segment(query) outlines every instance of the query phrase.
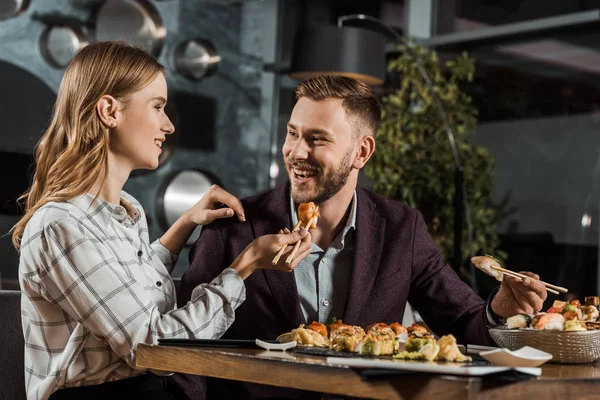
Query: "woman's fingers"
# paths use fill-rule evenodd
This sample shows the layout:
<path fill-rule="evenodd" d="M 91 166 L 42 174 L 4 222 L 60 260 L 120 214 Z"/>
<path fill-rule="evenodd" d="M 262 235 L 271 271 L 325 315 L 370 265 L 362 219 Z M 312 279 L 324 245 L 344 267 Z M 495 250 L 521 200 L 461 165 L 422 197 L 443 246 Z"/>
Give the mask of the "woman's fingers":
<path fill-rule="evenodd" d="M 275 243 L 278 247 L 282 245 L 290 244 L 294 244 L 308 235 L 308 231 L 304 228 L 301 228 L 299 231 L 289 232 L 289 229 L 285 228 L 283 234 L 276 235 L 275 239 L 276 243 Z"/>
<path fill-rule="evenodd" d="M 238 198 L 222 188 L 217 185 L 213 185 L 206 195 L 208 198 L 209 207 L 217 208 L 224 204 L 229 207 L 237 214 L 240 221 L 245 221 L 245 216 L 243 207 L 241 202 Z"/>
<path fill-rule="evenodd" d="M 223 209 L 211 210 L 205 210 L 205 217 L 204 219 L 209 223 L 217 219 L 228 218 L 234 215 L 234 211 L 230 208 L 221 208 Z"/>
<path fill-rule="evenodd" d="M 308 256 L 311 252 L 311 248 L 309 245 L 302 253 L 301 251 L 302 247 L 299 249 L 295 257 L 290 264 L 287 264 L 288 270 L 292 271 L 297 267 L 298 263 Z"/>
<path fill-rule="evenodd" d="M 283 234 L 273 235 L 272 247 L 276 248 L 278 251 L 283 246 L 288 245 L 279 261 L 273 268 L 288 271 L 292 271 L 297 266 L 300 261 L 310 254 L 311 248 L 311 240 L 310 233 L 304 228 L 298 231 L 291 232 L 286 227 Z M 300 244 L 291 263 L 287 264 L 285 261 L 293 250 L 294 246 L 300 240 Z"/>

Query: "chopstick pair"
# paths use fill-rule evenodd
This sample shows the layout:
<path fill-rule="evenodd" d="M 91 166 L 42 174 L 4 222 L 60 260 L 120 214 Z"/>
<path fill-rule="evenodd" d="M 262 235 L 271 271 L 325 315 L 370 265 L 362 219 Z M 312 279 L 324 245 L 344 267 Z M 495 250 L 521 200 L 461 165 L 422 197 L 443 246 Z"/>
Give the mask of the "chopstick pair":
<path fill-rule="evenodd" d="M 290 264 L 295 256 L 300 246 L 301 239 L 296 242 L 292 251 L 286 260 L 286 264 Z M 287 243 L 286 245 L 282 245 L 280 249 L 277 254 L 272 261 L 272 265 L 276 265 L 287 247 Z M 314 222 L 315 216 L 312 216 L 309 220 L 305 226 L 305 229 L 309 229 L 313 222 Z M 297 231 L 300 227 L 303 221 L 298 221 L 294 228 L 291 232 Z"/>
<path fill-rule="evenodd" d="M 508 275 L 513 277 L 520 278 L 523 280 L 527 278 L 534 279 L 527 276 L 510 270 L 492 265 L 490 267 L 495 270 L 502 272 Z M 566 293 L 568 292 L 568 289 L 545 282 L 540 280 L 541 283 L 545 285 L 548 291 L 555 294 L 559 295 L 559 292 Z"/>

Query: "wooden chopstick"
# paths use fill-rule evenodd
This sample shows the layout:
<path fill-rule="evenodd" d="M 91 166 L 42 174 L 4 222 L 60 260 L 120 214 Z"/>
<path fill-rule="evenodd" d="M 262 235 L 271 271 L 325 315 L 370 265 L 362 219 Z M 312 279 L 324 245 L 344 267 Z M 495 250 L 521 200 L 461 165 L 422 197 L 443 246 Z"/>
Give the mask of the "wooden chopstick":
<path fill-rule="evenodd" d="M 528 278 L 533 279 L 533 278 L 527 276 L 501 267 L 497 267 L 493 265 L 489 266 L 495 270 L 499 271 L 511 276 L 519 278 L 524 279 Z M 548 291 L 555 294 L 559 295 L 559 292 L 566 293 L 568 292 L 568 289 L 545 282 L 540 280 L 541 283 L 545 285 Z"/>
<path fill-rule="evenodd" d="M 280 258 L 284 252 L 287 247 L 287 243 L 286 245 L 282 245 L 280 249 L 277 254 L 272 261 L 272 265 L 276 265 L 279 261 Z M 303 222 L 299 220 L 292 230 L 292 232 L 298 230 L 300 227 L 302 223 Z"/>
<path fill-rule="evenodd" d="M 286 264 L 290 264 L 293 260 L 300 246 L 301 240 L 301 239 L 296 242 L 294 247 L 292 251 L 286 260 Z M 309 219 L 309 220 L 305 226 L 305 229 L 309 229 L 315 218 L 315 216 L 314 216 Z"/>

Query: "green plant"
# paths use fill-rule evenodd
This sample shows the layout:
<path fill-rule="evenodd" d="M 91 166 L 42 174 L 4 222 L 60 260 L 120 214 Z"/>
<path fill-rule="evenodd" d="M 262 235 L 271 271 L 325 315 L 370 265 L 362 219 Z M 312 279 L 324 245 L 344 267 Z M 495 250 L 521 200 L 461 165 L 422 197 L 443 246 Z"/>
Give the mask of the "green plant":
<path fill-rule="evenodd" d="M 490 253 L 503 260 L 507 254 L 497 250 L 499 240 L 496 229 L 501 221 L 500 210 L 490 201 L 494 182 L 495 158 L 487 148 L 473 144 L 468 140 L 476 125 L 477 111 L 468 95 L 460 89 L 459 83 L 472 81 L 474 72 L 474 61 L 465 53 L 452 60 L 446 62 L 444 72 L 436 52 L 410 43 L 413 56 L 408 53 L 404 45 L 399 46 L 400 56 L 388 62 L 388 70 L 398 72 L 400 79 L 400 87 L 382 98 L 382 121 L 377 136 L 376 151 L 366 167 L 366 174 L 373 180 L 374 190 L 390 198 L 404 202 L 422 212 L 430 232 L 448 261 L 453 254 L 454 230 L 454 208 L 455 188 L 454 183 L 455 163 L 449 141 L 431 91 L 419 71 L 414 57 L 418 57 L 431 79 L 434 90 L 447 114 L 448 120 L 456 139 L 459 156 L 464 168 L 464 183 L 470 208 L 473 231 L 472 250 L 474 254 Z M 467 223 L 463 222 L 462 254 L 469 257 Z M 463 279 L 468 279 L 468 272 L 461 270 Z"/>

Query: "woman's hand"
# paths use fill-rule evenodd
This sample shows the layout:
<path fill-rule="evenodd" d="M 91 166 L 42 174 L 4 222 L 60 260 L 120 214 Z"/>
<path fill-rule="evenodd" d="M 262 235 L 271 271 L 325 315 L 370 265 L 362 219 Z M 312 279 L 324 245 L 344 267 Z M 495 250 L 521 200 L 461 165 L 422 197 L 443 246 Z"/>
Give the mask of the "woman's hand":
<path fill-rule="evenodd" d="M 208 192 L 189 210 L 185 214 L 189 221 L 196 225 L 206 225 L 212 222 L 216 219 L 232 217 L 236 213 L 240 222 L 246 221 L 241 201 L 236 197 L 217 185 L 212 185 Z M 223 207 L 224 204 L 228 207 Z"/>
<path fill-rule="evenodd" d="M 213 185 L 203 197 L 189 210 L 182 215 L 165 233 L 160 239 L 161 244 L 175 254 L 179 253 L 187 241 L 197 225 L 205 225 L 210 223 L 217 219 L 230 217 L 237 213 L 239 221 L 245 221 L 244 211 L 240 200 L 217 185 Z M 229 207 L 222 207 L 223 203 Z"/>
<path fill-rule="evenodd" d="M 265 235 L 257 238 L 244 249 L 232 264 L 231 268 L 235 269 L 244 280 L 258 269 L 272 269 L 290 272 L 297 266 L 300 261 L 310 254 L 311 246 L 311 235 L 305 228 L 301 228 L 300 231 L 290 232 L 287 228 L 278 234 Z M 295 244 L 299 240 L 301 240 L 300 246 L 292 262 L 288 265 L 285 261 L 287 257 L 292 251 Z M 282 245 L 288 245 L 285 251 L 277 264 L 273 266 L 272 261 Z"/>

